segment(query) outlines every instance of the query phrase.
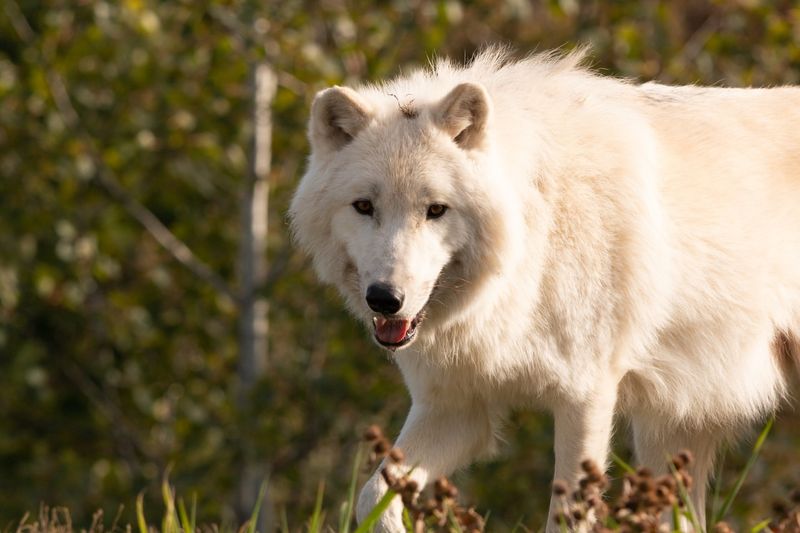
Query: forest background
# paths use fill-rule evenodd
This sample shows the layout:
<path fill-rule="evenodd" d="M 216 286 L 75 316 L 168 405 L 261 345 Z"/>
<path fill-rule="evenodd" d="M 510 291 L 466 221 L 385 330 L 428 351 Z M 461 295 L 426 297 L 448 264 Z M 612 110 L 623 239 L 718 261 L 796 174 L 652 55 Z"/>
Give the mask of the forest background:
<path fill-rule="evenodd" d="M 800 3 L 793 1 L 590 1 L 564 0 L 388 1 L 336 0 L 310 1 L 4 0 L 0 16 L 0 529 L 13 524 L 43 503 L 68 506 L 76 523 L 87 524 L 96 508 L 132 522 L 135 496 L 143 490 L 150 509 L 158 509 L 158 486 L 166 471 L 181 495 L 197 494 L 201 522 L 236 524 L 261 478 L 269 478 L 268 516 L 283 510 L 295 528 L 308 517 L 321 480 L 332 507 L 343 501 L 361 431 L 374 422 L 396 435 L 410 404 L 398 371 L 345 312 L 334 292 L 315 283 L 307 260 L 291 246 L 284 216 L 308 152 L 304 129 L 314 92 L 330 85 L 378 80 L 426 63 L 436 54 L 465 59 L 486 43 L 511 43 L 520 53 L 589 43 L 592 68 L 605 74 L 672 84 L 763 86 L 800 83 Z M 552 422 L 542 413 L 523 411 L 511 417 L 502 456 L 455 476 L 464 498 L 491 515 L 491 530 L 507 530 L 520 519 L 535 530 L 546 514 L 552 461 Z M 752 524 L 768 514 L 772 496 L 800 483 L 800 423 L 793 410 L 784 409 L 736 504 L 734 515 L 738 524 Z M 746 441 L 726 452 L 722 485 L 730 485 L 750 452 Z M 623 422 L 617 441 L 618 453 L 629 457 Z"/>

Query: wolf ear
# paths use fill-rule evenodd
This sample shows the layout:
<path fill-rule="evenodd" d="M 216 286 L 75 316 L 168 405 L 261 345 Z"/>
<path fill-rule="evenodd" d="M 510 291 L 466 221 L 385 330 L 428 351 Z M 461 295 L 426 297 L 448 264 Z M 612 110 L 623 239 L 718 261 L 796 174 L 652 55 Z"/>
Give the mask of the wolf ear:
<path fill-rule="evenodd" d="M 489 97 L 485 89 L 480 85 L 472 83 L 462 83 L 454 88 L 438 105 L 434 112 L 434 120 L 437 125 L 451 136 L 455 143 L 464 149 L 476 148 L 481 146 L 486 136 L 486 127 L 490 112 L 490 106 Z"/>
<path fill-rule="evenodd" d="M 354 90 L 344 87 L 335 86 L 324 90 L 317 94 L 312 104 L 309 126 L 309 135 L 311 143 L 314 148 L 326 148 L 332 150 L 338 150 L 347 144 L 368 124 L 371 114 L 368 106 Z"/>

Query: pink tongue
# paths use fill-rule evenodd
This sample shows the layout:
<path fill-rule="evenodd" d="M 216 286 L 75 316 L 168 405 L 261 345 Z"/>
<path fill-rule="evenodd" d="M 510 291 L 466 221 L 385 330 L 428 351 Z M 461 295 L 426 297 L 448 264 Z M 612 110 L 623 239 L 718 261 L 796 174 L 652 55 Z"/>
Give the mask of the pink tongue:
<path fill-rule="evenodd" d="M 387 319 L 379 318 L 376 322 L 376 335 L 381 342 L 388 344 L 395 344 L 401 342 L 405 337 L 409 329 L 412 321 L 400 319 Z"/>

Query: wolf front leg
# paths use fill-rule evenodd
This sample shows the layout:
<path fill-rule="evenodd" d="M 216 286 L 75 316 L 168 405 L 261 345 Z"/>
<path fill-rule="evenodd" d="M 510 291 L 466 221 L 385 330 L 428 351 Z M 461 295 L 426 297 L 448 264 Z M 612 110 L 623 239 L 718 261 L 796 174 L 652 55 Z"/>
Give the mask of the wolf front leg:
<path fill-rule="evenodd" d="M 493 443 L 492 419 L 485 402 L 476 399 L 460 402 L 450 402 L 446 405 L 437 405 L 427 402 L 414 404 L 395 445 L 404 452 L 406 469 L 411 471 L 410 476 L 422 488 L 430 481 L 449 474 L 487 452 Z M 361 492 L 357 507 L 357 519 L 361 523 L 386 492 L 387 486 L 380 473 L 384 463 L 365 485 Z M 402 504 L 399 497 L 395 497 L 390 507 L 382 516 L 374 529 L 382 533 L 400 533 L 405 531 L 402 521 Z"/>
<path fill-rule="evenodd" d="M 581 464 L 584 460 L 593 460 L 601 469 L 605 469 L 608 454 L 617 394 L 617 381 L 609 379 L 604 381 L 588 398 L 577 401 L 564 400 L 553 409 L 555 428 L 555 460 L 554 479 L 566 482 L 571 490 L 576 489 L 582 471 Z M 551 499 L 546 530 L 549 533 L 561 531 L 561 524 L 557 516 L 563 505 L 563 500 L 553 494 Z"/>

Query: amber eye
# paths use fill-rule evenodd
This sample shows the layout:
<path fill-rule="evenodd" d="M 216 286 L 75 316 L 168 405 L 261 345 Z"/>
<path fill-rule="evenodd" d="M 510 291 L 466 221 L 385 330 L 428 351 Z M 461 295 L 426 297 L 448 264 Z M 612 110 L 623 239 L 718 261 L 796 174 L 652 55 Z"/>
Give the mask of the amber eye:
<path fill-rule="evenodd" d="M 362 215 L 369 216 L 373 216 L 374 208 L 370 200 L 361 199 L 355 201 L 352 205 L 357 212 Z"/>
<path fill-rule="evenodd" d="M 435 219 L 439 218 L 444 215 L 448 208 L 446 205 L 440 204 L 433 204 L 428 207 L 427 214 L 427 219 Z"/>

